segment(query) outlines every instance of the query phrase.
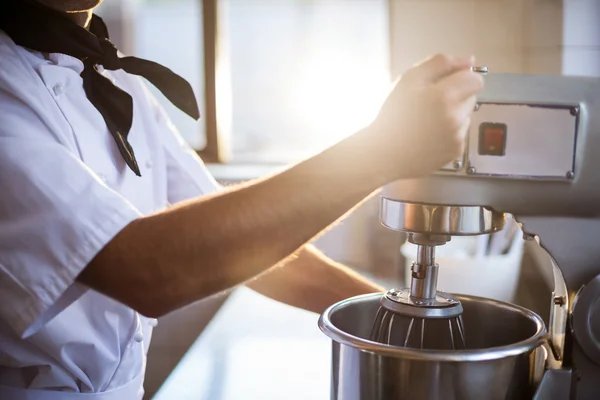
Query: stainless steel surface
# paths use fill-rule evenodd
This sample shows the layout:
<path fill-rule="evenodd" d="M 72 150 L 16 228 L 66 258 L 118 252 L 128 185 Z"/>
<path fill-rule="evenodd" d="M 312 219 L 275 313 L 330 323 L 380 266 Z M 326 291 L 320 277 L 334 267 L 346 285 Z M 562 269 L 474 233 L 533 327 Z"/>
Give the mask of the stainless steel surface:
<path fill-rule="evenodd" d="M 562 369 L 573 370 L 574 379 L 570 381 L 569 400 L 600 399 L 600 367 L 590 359 L 582 334 L 577 332 L 582 329 L 596 331 L 600 328 L 594 328 L 596 317 L 588 321 L 585 329 L 572 324 L 573 300 L 582 287 L 590 283 L 600 271 L 600 248 L 597 237 L 600 230 L 600 119 L 600 78 L 556 76 L 506 75 L 489 74 L 485 77 L 486 86 L 478 101 L 483 104 L 495 103 L 520 105 L 525 104 L 562 107 L 571 106 L 570 112 L 577 120 L 573 169 L 563 171 L 565 179 L 532 179 L 528 177 L 492 177 L 478 174 L 479 164 L 473 174 L 442 171 L 427 177 L 400 181 L 385 187 L 382 192 L 382 209 L 389 209 L 391 200 L 407 203 L 453 206 L 475 205 L 514 215 L 521 224 L 525 235 L 538 235 L 540 244 L 556 262 L 564 280 L 566 291 L 554 309 L 553 334 L 559 336 L 550 338 L 553 348 L 559 353 L 563 349 Z M 584 302 L 577 306 L 579 315 L 598 314 L 596 302 Z M 391 229 L 405 228 L 403 221 L 382 215 L 382 222 L 387 225 L 392 220 Z M 526 138 L 542 121 L 534 120 L 530 128 L 521 129 L 518 134 Z M 569 314 L 566 318 L 557 307 L 561 304 Z M 560 170 L 566 165 L 561 155 Z M 532 155 L 539 149 L 532 147 Z M 564 331 L 564 341 L 560 338 Z"/>
<path fill-rule="evenodd" d="M 438 266 L 435 262 L 435 246 L 429 245 L 417 245 L 417 260 L 411 266 L 412 274 L 410 289 L 410 295 L 417 305 L 430 300 L 435 300 L 437 291 Z"/>
<path fill-rule="evenodd" d="M 425 300 L 434 299 L 437 291 L 438 265 L 436 264 L 422 264 L 418 262 L 412 263 L 412 274 L 410 290 L 411 290 L 411 297 L 420 300 Z"/>
<path fill-rule="evenodd" d="M 455 206 L 435 205 L 397 201 L 383 196 L 381 202 L 381 210 L 380 219 L 383 225 L 391 229 L 408 232 L 441 235 L 452 235 L 457 236 L 482 234 L 495 232 L 502 229 L 505 223 L 505 215 L 484 207 L 467 205 Z"/>
<path fill-rule="evenodd" d="M 450 162 L 441 168 L 443 170 L 451 171 L 455 171 L 459 170 L 463 167 L 463 163 L 462 159 L 457 159 L 451 162 Z"/>
<path fill-rule="evenodd" d="M 463 316 L 465 329 L 473 334 L 466 335 L 466 350 L 423 350 L 385 345 L 368 340 L 372 322 L 379 305 L 380 294 L 371 294 L 342 301 L 327 309 L 318 322 L 321 330 L 333 340 L 332 390 L 331 398 L 335 400 L 391 400 L 412 398 L 425 400 L 514 399 L 531 398 L 534 389 L 530 380 L 534 363 L 533 355 L 545 338 L 545 327 L 540 317 L 525 309 L 496 301 L 468 296 L 457 296 L 464 308 Z M 430 347 L 447 348 L 449 339 L 446 335 L 438 335 L 439 329 L 432 329 L 425 332 L 424 342 L 434 343 Z M 407 326 L 398 329 L 408 330 Z"/>
<path fill-rule="evenodd" d="M 422 318 L 426 319 L 433 318 L 451 318 L 459 316 L 462 313 L 463 309 L 460 303 L 455 297 L 443 292 L 437 291 L 436 295 L 433 299 L 423 300 L 419 300 L 410 296 L 409 289 L 392 289 L 385 294 L 381 299 L 381 306 L 394 313 L 414 318 Z"/>
<path fill-rule="evenodd" d="M 409 242 L 417 245 L 436 246 L 442 245 L 446 243 L 451 240 L 450 235 L 436 235 L 416 233 L 408 233 L 408 240 Z"/>
<path fill-rule="evenodd" d="M 467 164 L 475 170 L 474 174 L 532 179 L 536 178 L 566 180 L 569 172 L 572 176 L 574 170 L 576 135 L 578 116 L 571 113 L 572 104 L 568 104 L 561 108 L 534 105 L 496 104 L 480 103 L 480 109 L 472 115 L 468 139 L 468 148 L 466 154 Z M 484 127 L 490 123 L 500 123 L 506 127 L 504 156 L 479 155 Z"/>
<path fill-rule="evenodd" d="M 417 250 L 417 264 L 424 265 L 435 265 L 435 247 L 427 245 L 418 245 Z"/>

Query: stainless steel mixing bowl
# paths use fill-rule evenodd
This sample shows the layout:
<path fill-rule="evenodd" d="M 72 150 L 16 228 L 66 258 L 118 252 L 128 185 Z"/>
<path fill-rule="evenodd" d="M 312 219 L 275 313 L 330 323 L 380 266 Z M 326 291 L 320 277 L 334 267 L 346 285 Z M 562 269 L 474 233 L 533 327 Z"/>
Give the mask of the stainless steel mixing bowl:
<path fill-rule="evenodd" d="M 543 366 L 536 357 L 546 337 L 546 329 L 543 321 L 537 314 L 518 306 L 478 297 L 457 295 L 464 308 L 463 316 L 466 336 L 466 350 L 423 350 L 389 346 L 368 340 L 382 294 L 369 294 L 348 299 L 333 305 L 323 313 L 319 320 L 319 328 L 333 340 L 331 400 L 486 400 L 531 399 L 534 389 L 533 376 L 540 373 Z M 447 340 L 448 330 L 431 329 L 425 333 L 429 342 Z M 407 325 L 411 318 L 406 318 Z"/>

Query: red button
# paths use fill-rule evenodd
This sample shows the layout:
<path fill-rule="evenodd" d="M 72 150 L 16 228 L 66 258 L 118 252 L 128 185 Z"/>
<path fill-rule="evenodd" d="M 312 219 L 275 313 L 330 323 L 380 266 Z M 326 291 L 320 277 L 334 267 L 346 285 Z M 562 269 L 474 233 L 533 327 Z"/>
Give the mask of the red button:
<path fill-rule="evenodd" d="M 484 140 L 483 147 L 489 152 L 493 153 L 497 151 L 503 147 L 504 143 L 504 130 L 499 128 L 487 128 L 484 132 Z"/>
<path fill-rule="evenodd" d="M 479 127 L 478 146 L 478 154 L 488 156 L 505 156 L 505 148 L 507 140 L 507 125 L 503 123 L 482 122 Z"/>

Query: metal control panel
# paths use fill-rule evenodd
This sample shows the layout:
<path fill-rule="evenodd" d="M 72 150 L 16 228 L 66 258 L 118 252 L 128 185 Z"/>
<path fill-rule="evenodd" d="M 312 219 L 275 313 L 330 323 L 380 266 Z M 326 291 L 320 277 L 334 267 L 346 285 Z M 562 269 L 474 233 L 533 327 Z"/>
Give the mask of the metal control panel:
<path fill-rule="evenodd" d="M 576 106 L 546 106 L 540 105 L 483 103 L 478 106 L 472 117 L 468 138 L 468 144 L 465 156 L 466 173 L 472 175 L 499 176 L 497 177 L 571 179 L 575 176 L 575 152 L 580 108 Z"/>

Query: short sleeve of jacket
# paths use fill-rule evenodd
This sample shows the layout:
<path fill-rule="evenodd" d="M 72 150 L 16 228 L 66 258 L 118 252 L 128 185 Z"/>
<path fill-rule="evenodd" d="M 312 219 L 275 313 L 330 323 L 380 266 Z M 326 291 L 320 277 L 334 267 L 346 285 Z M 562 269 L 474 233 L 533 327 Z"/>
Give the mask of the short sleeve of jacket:
<path fill-rule="evenodd" d="M 164 110 L 158 103 L 155 98 L 149 95 L 156 117 L 160 132 L 160 140 L 164 149 L 167 169 L 167 184 L 168 200 L 171 204 L 197 197 L 210 194 L 219 191 L 222 187 L 213 177 L 204 164 L 196 152 L 191 148 L 180 134 Z"/>
<path fill-rule="evenodd" d="M 54 139 L 50 129 L 29 107 L 0 89 L 0 317 L 22 337 L 32 334 L 35 329 L 59 313 L 77 298 L 65 295 L 73 287 L 77 276 L 93 258 L 115 235 L 140 214 L 128 201 L 105 185 L 75 154 Z M 70 302 L 64 302 L 65 297 L 71 297 Z"/>

